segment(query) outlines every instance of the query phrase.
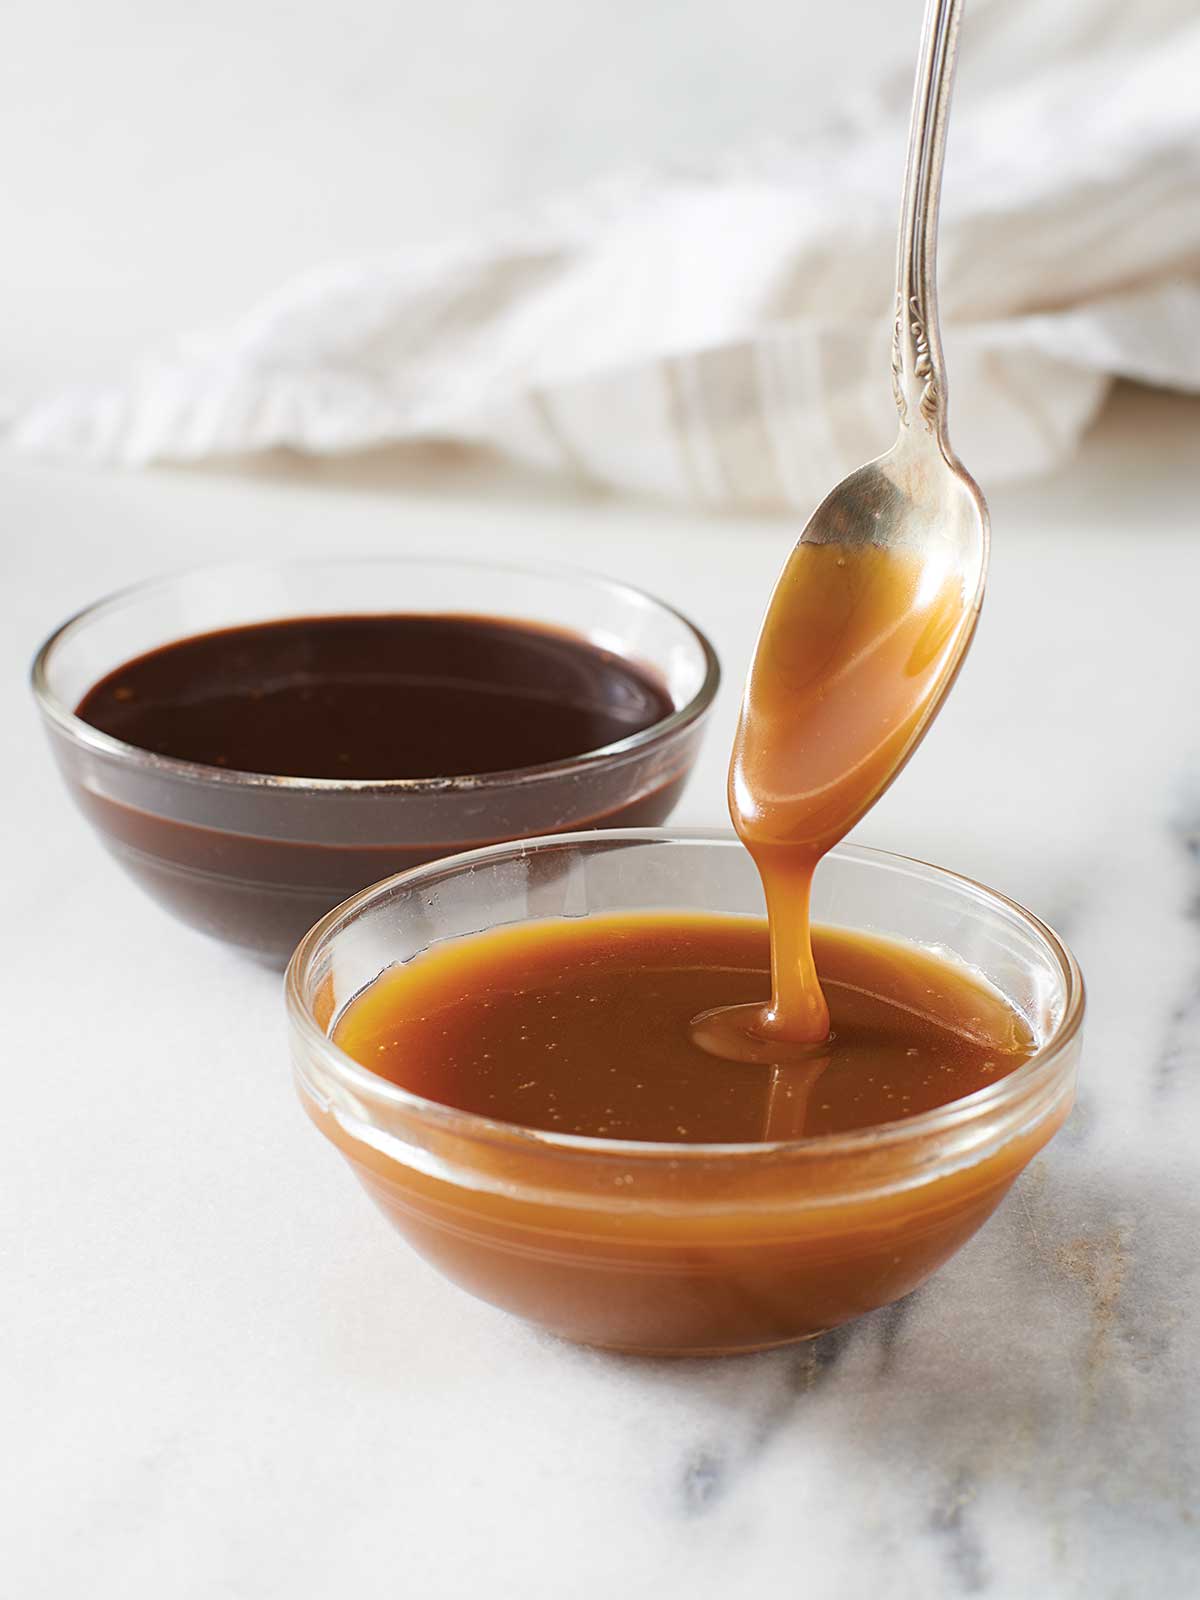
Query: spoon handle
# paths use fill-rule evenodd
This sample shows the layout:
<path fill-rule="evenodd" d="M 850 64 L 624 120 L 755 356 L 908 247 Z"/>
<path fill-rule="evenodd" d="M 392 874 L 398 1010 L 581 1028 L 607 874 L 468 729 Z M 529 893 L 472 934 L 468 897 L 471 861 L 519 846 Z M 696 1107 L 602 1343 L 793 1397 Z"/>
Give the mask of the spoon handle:
<path fill-rule="evenodd" d="M 896 301 L 892 358 L 893 389 L 903 438 L 922 426 L 948 454 L 946 427 L 946 384 L 937 305 L 936 250 L 943 160 L 962 0 L 927 0 L 912 106 L 907 162 L 897 254 Z"/>

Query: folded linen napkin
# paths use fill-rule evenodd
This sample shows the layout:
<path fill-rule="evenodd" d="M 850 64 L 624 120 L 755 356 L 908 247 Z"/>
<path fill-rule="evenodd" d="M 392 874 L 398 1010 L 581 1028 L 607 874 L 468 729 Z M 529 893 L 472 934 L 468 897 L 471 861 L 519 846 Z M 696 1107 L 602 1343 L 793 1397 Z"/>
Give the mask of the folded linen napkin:
<path fill-rule="evenodd" d="M 910 80 L 907 71 L 857 98 L 801 147 L 755 148 L 707 173 L 625 176 L 492 227 L 480 236 L 305 274 L 228 329 L 181 339 L 114 384 L 51 397 L 10 418 L 2 431 L 10 445 L 134 464 L 291 447 L 308 452 L 342 452 L 398 440 L 451 439 L 490 445 L 526 463 L 630 489 L 704 502 L 809 507 L 841 474 L 887 446 L 893 433 L 888 360 L 894 234 Z M 1200 390 L 1200 20 L 1193 0 L 1142 0 L 1136 8 L 1106 0 L 977 0 L 968 10 L 947 170 L 940 262 L 953 439 L 984 483 L 1047 469 L 1069 453 L 1115 375 Z"/>

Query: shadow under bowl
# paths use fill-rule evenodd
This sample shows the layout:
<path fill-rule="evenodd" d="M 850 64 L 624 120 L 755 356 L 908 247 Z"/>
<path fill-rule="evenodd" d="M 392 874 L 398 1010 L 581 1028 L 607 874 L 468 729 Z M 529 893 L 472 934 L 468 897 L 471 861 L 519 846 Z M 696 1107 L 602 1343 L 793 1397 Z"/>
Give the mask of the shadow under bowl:
<path fill-rule="evenodd" d="M 33 687 L 58 766 L 77 805 L 124 869 L 165 908 L 194 927 L 281 967 L 311 924 L 349 895 L 388 874 L 483 844 L 566 830 L 661 823 L 671 814 L 691 771 L 719 680 L 718 659 L 704 634 L 674 609 L 630 586 L 552 566 L 520 567 L 450 560 L 379 558 L 211 567 L 142 584 L 96 603 L 65 623 L 47 640 L 33 663 Z M 602 748 L 546 765 L 454 778 L 359 780 L 311 779 L 234 771 L 158 755 L 110 736 L 74 715 L 81 698 L 104 676 L 141 654 L 190 635 L 281 618 L 393 612 L 470 614 L 562 628 L 648 669 L 666 687 L 674 710 L 649 728 Z"/>
<path fill-rule="evenodd" d="M 660 1144 L 558 1135 L 498 1122 L 419 1097 L 357 1065 L 330 1038 L 344 1007 L 384 970 L 441 941 L 528 919 L 676 910 L 763 916 L 761 887 L 751 860 L 735 839 L 660 830 L 633 830 L 537 840 L 479 851 L 393 878 L 354 897 L 312 929 L 293 957 L 286 980 L 292 1059 L 303 1106 L 403 1236 L 446 1277 L 483 1299 L 571 1340 L 628 1352 L 681 1355 L 733 1354 L 806 1339 L 915 1290 L 983 1224 L 1028 1162 L 1062 1124 L 1073 1103 L 1084 1003 L 1079 967 L 1052 931 L 1005 897 L 952 873 L 890 854 L 844 844 L 818 870 L 813 909 L 817 922 L 906 941 L 963 963 L 1005 997 L 1033 1029 L 1036 1053 L 1001 1081 L 935 1110 L 857 1133 L 758 1144 Z"/>

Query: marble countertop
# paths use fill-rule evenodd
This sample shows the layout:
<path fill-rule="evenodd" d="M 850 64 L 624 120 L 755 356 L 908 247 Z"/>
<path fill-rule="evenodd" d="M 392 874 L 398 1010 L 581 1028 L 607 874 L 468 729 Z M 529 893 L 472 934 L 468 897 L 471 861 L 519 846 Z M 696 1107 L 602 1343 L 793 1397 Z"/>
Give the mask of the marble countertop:
<path fill-rule="evenodd" d="M 1052 481 L 993 494 L 994 560 L 986 617 L 958 690 L 921 752 L 857 836 L 965 871 L 1026 902 L 1072 942 L 1091 989 L 1078 1110 L 980 1235 L 928 1286 L 900 1305 L 795 1350 L 721 1362 L 669 1364 L 616 1358 L 557 1343 L 456 1292 L 399 1243 L 301 1115 L 290 1084 L 278 979 L 169 921 L 124 880 L 73 813 L 50 765 L 23 680 L 33 646 L 58 619 L 107 588 L 200 558 L 403 548 L 571 559 L 662 591 L 711 631 L 728 673 L 706 750 L 676 820 L 717 825 L 737 691 L 768 588 L 796 531 L 783 520 L 711 519 L 501 479 L 466 463 L 447 480 L 393 455 L 346 465 L 270 461 L 251 472 L 109 476 L 10 463 L 0 484 L 4 523 L 0 691 L 11 773 L 3 810 L 9 1022 L 0 1176 L 6 1314 L 0 1321 L 3 1592 L 17 1600 L 88 1594 L 94 1600 L 520 1595 L 523 1600 L 799 1595 L 808 1600 L 1193 1596 L 1200 1586 L 1200 1284 L 1200 774 L 1195 467 L 1200 402 L 1122 391 L 1073 467 Z"/>

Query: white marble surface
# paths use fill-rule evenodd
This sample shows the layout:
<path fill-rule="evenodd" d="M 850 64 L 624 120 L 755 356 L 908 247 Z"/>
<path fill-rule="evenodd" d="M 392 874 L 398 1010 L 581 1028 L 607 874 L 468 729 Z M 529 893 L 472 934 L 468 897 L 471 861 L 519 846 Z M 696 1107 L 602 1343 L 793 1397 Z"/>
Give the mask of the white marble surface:
<path fill-rule="evenodd" d="M 475 469 L 427 481 L 386 456 L 348 468 L 272 462 L 250 475 L 93 476 L 22 464 L 0 477 L 4 528 L 0 691 L 10 776 L 3 809 L 8 1020 L 0 1167 L 6 1315 L 0 1318 L 0 1592 L 15 1599 L 171 1600 L 519 1596 L 526 1600 L 797 1595 L 809 1600 L 1194 1596 L 1200 1583 L 1200 1285 L 1200 797 L 1195 446 L 1200 403 L 1122 392 L 1074 468 L 1052 482 L 994 495 L 994 567 L 984 623 L 955 697 L 918 757 L 858 835 L 980 876 L 1034 907 L 1073 943 L 1091 987 L 1079 1109 L 980 1236 L 910 1301 L 795 1351 L 700 1365 L 621 1360 L 559 1344 L 458 1293 L 403 1248 L 299 1112 L 290 1084 L 277 979 L 169 921 L 126 883 L 71 810 L 51 768 L 22 678 L 31 651 L 52 623 L 99 592 L 167 565 L 234 554 L 431 548 L 573 559 L 664 591 L 712 631 L 729 676 L 680 822 L 718 824 L 736 691 L 768 587 L 795 531 L 781 522 L 699 520 L 631 502 L 570 500 L 545 484 L 501 485 Z"/>

